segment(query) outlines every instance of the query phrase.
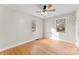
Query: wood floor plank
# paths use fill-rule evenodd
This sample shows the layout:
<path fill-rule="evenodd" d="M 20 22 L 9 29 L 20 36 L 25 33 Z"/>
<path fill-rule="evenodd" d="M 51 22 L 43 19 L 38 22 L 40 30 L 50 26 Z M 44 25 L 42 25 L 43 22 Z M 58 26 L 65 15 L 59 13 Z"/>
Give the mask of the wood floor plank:
<path fill-rule="evenodd" d="M 0 52 L 0 55 L 78 55 L 79 54 L 79 50 L 78 49 L 75 45 L 76 44 L 70 43 L 69 43 L 57 40 L 45 39 L 38 39 L 40 40 L 35 40 L 28 43 L 22 44 L 24 45 L 17 46 L 14 48 L 9 49 L 5 51 Z"/>

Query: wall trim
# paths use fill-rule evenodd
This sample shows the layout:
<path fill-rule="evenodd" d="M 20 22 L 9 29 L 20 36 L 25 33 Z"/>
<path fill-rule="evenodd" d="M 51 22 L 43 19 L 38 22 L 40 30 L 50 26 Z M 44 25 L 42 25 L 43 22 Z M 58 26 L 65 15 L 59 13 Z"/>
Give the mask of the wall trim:
<path fill-rule="evenodd" d="M 37 38 L 33 39 L 26 41 L 13 45 L 6 48 L 0 49 L 0 52 L 2 52 L 12 48 L 16 48 L 15 47 L 23 44 L 28 43 L 37 39 L 42 39 L 40 38 Z"/>
<path fill-rule="evenodd" d="M 0 49 L 1 52 L 5 51 L 9 49 L 14 48 L 17 46 L 30 42 L 38 39 L 50 39 L 52 38 L 35 38 L 37 39 L 33 39 L 31 40 L 25 41 L 21 43 L 16 44 L 6 48 Z M 72 42 L 64 40 L 63 41 L 62 39 L 57 41 L 61 41 L 69 43 L 74 44 L 75 44 L 76 47 L 79 48 L 77 44 L 77 42 Z M 55 40 L 55 39 L 51 39 L 53 40 Z"/>
<path fill-rule="evenodd" d="M 57 41 L 61 41 L 74 44 L 77 42 L 72 42 L 65 40 L 60 39 L 60 40 Z M 46 38 L 44 39 L 49 39 L 56 40 L 58 39 Z"/>
<path fill-rule="evenodd" d="M 61 41 L 73 44 L 79 49 L 79 44 L 78 46 L 77 42 L 72 42 L 64 40 L 60 39 L 62 40 L 58 40 Z M 46 38 L 47 39 L 49 39 L 56 40 L 51 38 Z"/>

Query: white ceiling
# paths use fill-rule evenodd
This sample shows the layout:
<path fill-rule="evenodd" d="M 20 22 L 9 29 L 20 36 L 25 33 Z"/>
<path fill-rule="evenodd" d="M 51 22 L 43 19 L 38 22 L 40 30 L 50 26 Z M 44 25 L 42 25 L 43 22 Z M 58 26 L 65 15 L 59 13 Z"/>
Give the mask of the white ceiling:
<path fill-rule="evenodd" d="M 79 4 L 53 4 L 56 10 L 55 12 L 52 12 L 47 15 L 48 16 L 43 16 L 39 13 L 37 13 L 35 12 L 40 10 L 40 7 L 39 9 L 38 4 L 4 4 L 6 5 L 2 5 L 9 8 L 14 9 L 18 11 L 20 11 L 26 13 L 31 14 L 38 17 L 45 18 L 55 16 L 61 15 L 67 13 L 75 11 L 79 8 Z"/>

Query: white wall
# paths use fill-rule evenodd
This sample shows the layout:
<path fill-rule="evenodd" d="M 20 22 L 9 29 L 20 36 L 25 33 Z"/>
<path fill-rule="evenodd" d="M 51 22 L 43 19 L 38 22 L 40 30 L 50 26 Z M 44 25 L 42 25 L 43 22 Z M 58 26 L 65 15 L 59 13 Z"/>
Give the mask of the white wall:
<path fill-rule="evenodd" d="M 33 39 L 41 38 L 42 36 L 42 20 L 36 17 L 29 15 L 26 14 L 18 11 L 7 8 L 6 7 L 0 6 L 0 49 L 4 49 L 15 45 L 19 43 L 25 42 Z M 37 24 L 37 29 L 36 33 L 32 33 L 32 20 L 36 20 Z"/>
<path fill-rule="evenodd" d="M 70 14 L 60 15 L 62 16 L 53 17 L 46 19 L 45 18 L 44 26 L 45 24 L 45 29 L 44 36 L 47 38 L 59 40 L 62 40 L 70 42 L 75 42 L 76 41 L 75 38 L 75 13 L 68 13 Z M 66 19 L 65 22 L 65 32 L 63 33 L 58 33 L 56 30 L 56 19 L 60 19 L 58 18 L 65 18 Z"/>
<path fill-rule="evenodd" d="M 79 9 L 76 13 L 76 28 L 75 26 L 76 30 L 76 43 L 79 48 Z"/>
<path fill-rule="evenodd" d="M 29 41 L 33 39 L 37 39 L 43 37 L 43 36 L 51 39 L 58 39 L 67 41 L 72 42 L 76 41 L 75 38 L 75 14 L 73 13 L 68 14 L 61 16 L 54 17 L 50 18 L 44 20 L 43 18 L 43 20 L 34 16 L 23 13 L 18 11 L 14 10 L 1 6 L 0 7 L 0 49 L 4 49 L 18 44 L 24 42 Z M 66 29 L 65 33 L 60 33 L 56 32 L 56 19 L 60 18 L 62 17 L 66 18 Z M 37 27 L 37 31 L 34 33 L 32 33 L 32 20 L 36 20 Z"/>

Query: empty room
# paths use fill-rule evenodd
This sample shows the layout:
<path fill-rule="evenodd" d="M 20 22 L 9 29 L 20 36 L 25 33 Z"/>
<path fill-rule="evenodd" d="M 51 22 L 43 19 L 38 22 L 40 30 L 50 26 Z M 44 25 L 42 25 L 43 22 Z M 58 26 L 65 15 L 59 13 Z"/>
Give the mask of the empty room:
<path fill-rule="evenodd" d="M 79 55 L 79 4 L 0 4 L 0 55 Z"/>

